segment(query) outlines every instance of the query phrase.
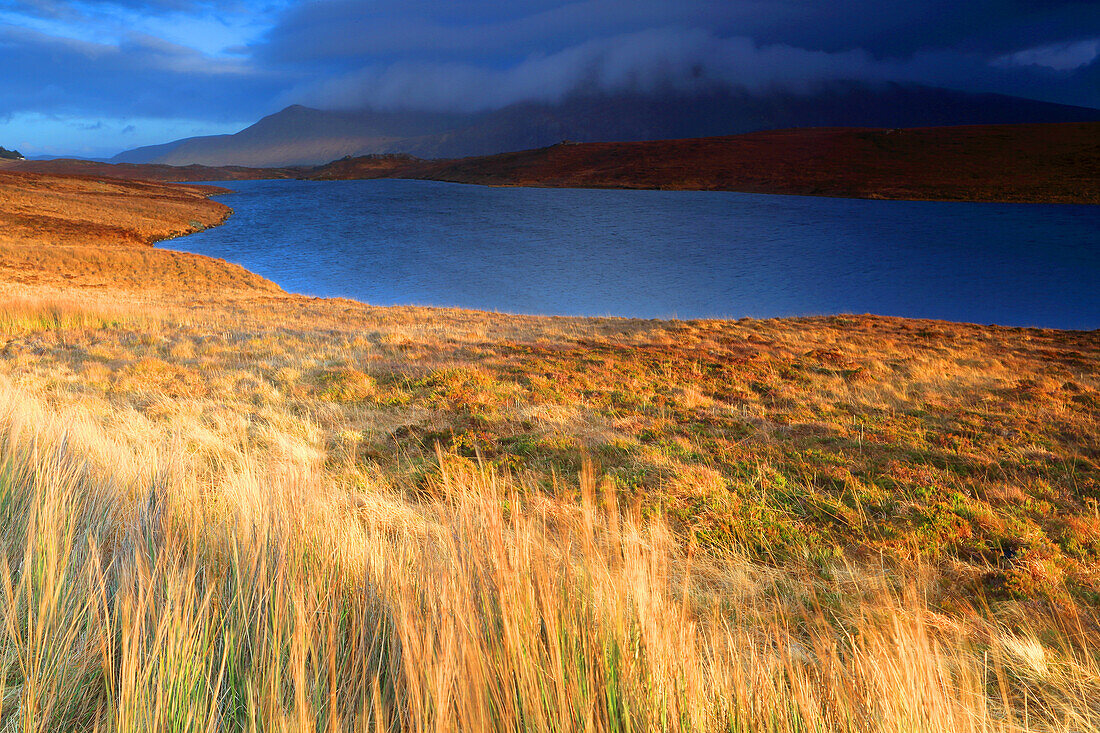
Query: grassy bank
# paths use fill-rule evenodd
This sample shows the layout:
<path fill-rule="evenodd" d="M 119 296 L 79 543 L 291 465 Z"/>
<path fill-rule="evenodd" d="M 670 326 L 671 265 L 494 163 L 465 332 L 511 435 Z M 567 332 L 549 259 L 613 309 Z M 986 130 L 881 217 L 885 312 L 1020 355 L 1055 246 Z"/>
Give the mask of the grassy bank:
<path fill-rule="evenodd" d="M 120 291 L 124 300 L 136 293 L 279 290 L 273 284 L 237 266 L 210 258 L 149 247 L 153 243 L 220 225 L 232 211 L 225 205 L 208 199 L 211 194 L 226 191 L 212 186 L 189 185 L 184 186 L 83 176 L 47 175 L 0 170 L 0 291 L 20 295 L 52 294 L 70 299 L 74 290 L 98 291 L 105 299 Z"/>
<path fill-rule="evenodd" d="M 526 317 L 441 309 L 389 308 L 287 295 L 260 280 L 201 292 L 166 286 L 152 294 L 133 287 L 129 275 L 114 283 L 51 280 L 29 293 L 0 287 L 0 718 L 5 730 L 602 730 L 945 731 L 1100 730 L 1098 626 L 1100 335 L 855 316 L 811 319 L 674 322 Z"/>

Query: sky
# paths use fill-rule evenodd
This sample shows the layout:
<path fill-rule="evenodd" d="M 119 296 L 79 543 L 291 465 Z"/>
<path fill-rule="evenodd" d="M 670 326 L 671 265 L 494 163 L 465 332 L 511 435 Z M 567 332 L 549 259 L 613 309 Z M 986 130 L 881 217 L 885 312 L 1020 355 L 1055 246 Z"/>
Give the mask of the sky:
<path fill-rule="evenodd" d="M 125 149 L 196 135 L 234 132 L 292 103 L 328 109 L 382 108 L 475 111 L 527 100 L 553 101 L 579 89 L 649 91 L 670 88 L 688 90 L 719 84 L 758 90 L 808 91 L 828 81 L 893 81 L 1005 94 L 1100 108 L 1100 2 L 1089 0 L 585 0 L 157 0 L 0 0 L 0 145 L 31 155 L 108 156 Z"/>

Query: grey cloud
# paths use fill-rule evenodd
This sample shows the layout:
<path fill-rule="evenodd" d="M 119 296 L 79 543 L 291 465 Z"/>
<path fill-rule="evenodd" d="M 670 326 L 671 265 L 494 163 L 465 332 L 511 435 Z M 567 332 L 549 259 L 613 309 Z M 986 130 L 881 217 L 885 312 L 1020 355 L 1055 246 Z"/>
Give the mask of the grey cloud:
<path fill-rule="evenodd" d="M 940 49 L 1003 54 L 1047 43 L 1058 43 L 1100 36 L 1100 3 L 1089 0 L 923 0 L 919 1 L 837 0 L 516 0 L 506 3 L 495 0 L 329 0 L 303 3 L 291 9 L 256 51 L 266 58 L 291 62 L 313 62 L 366 57 L 429 57 L 436 60 L 454 55 L 526 54 L 536 50 L 549 54 L 592 39 L 663 27 L 698 28 L 723 37 L 748 36 L 764 44 L 785 44 L 807 49 L 834 52 L 860 48 L 879 58 L 905 57 L 917 52 Z"/>
<path fill-rule="evenodd" d="M 495 108 L 519 101 L 557 101 L 575 90 L 589 88 L 616 91 L 698 90 L 718 84 L 759 92 L 775 88 L 804 93 L 823 83 L 842 81 L 882 82 L 897 81 L 1008 93 L 1052 91 L 1072 100 L 1082 93 L 1069 80 L 1046 72 L 996 67 L 979 55 L 948 51 L 924 51 L 903 59 L 878 59 L 860 49 L 832 52 L 810 50 L 783 44 L 762 45 L 747 37 L 722 38 L 700 29 L 665 28 L 645 31 L 582 43 L 552 54 L 535 54 L 516 64 L 498 68 L 476 64 L 445 62 L 404 62 L 370 64 L 350 72 L 294 88 L 281 99 L 322 107 L 473 111 Z"/>
<path fill-rule="evenodd" d="M 1041 66 L 1060 71 L 1074 70 L 1093 63 L 1100 55 L 1100 38 L 1068 43 L 1054 44 L 1027 49 L 998 58 L 993 63 L 1003 66 Z"/>
<path fill-rule="evenodd" d="M 640 89 L 720 83 L 755 89 L 770 85 L 796 90 L 818 82 L 843 79 L 869 81 L 896 80 L 1029 96 L 1068 103 L 1100 104 L 1100 89 L 1087 85 L 1087 74 L 1048 74 L 1075 70 L 1058 65 L 1067 58 L 1042 49 L 1066 47 L 1078 52 L 1100 36 L 1100 3 L 1077 0 L 925 0 L 921 2 L 806 0 L 511 0 L 329 0 L 304 3 L 291 8 L 252 53 L 259 63 L 311 73 L 314 79 L 282 94 L 279 101 L 343 107 L 371 106 L 466 110 L 497 106 L 522 99 L 555 99 L 582 85 Z"/>
<path fill-rule="evenodd" d="M 332 0 L 302 4 L 289 11 L 256 51 L 261 57 L 290 62 L 313 62 L 363 57 L 430 58 L 477 57 L 559 51 L 594 38 L 669 26 L 706 29 L 712 32 L 725 32 L 740 24 L 750 24 L 764 5 L 774 7 L 776 2 L 670 2 L 666 0 L 584 0 L 577 2 L 536 0 L 508 3 L 486 0 L 455 4 L 439 0 L 381 0 L 373 3 L 362 0 Z"/>
<path fill-rule="evenodd" d="M 653 91 L 668 87 L 687 89 L 721 82 L 756 90 L 770 86 L 803 87 L 814 82 L 867 76 L 871 60 L 861 51 L 830 54 L 783 46 L 759 47 L 749 38 L 720 39 L 702 30 L 658 29 L 589 42 L 548 55 L 535 55 L 514 66 L 498 69 L 466 64 L 402 62 L 370 66 L 290 92 L 287 97 L 320 106 L 354 108 L 363 106 L 470 111 L 498 107 L 520 100 L 556 101 L 578 88 L 588 87 L 614 91 Z"/>
<path fill-rule="evenodd" d="M 251 120 L 289 103 L 348 108 L 367 106 L 471 111 L 528 99 L 555 100 L 584 87 L 614 90 L 693 89 L 721 83 L 756 90 L 777 86 L 798 91 L 835 80 L 904 81 L 1100 106 L 1100 61 L 1089 56 L 1100 35 L 1100 2 L 1077 0 L 907 0 L 309 0 L 152 0 L 0 0 L 4 9 L 35 17 L 34 28 L 75 28 L 74 18 L 119 39 L 113 43 L 87 43 L 7 25 L 0 27 L 0 109 L 85 116 L 187 117 L 217 122 Z M 232 47 L 216 58 L 156 37 L 125 32 L 125 18 L 191 13 L 205 20 L 247 11 L 271 20 L 271 30 L 253 45 Z"/>

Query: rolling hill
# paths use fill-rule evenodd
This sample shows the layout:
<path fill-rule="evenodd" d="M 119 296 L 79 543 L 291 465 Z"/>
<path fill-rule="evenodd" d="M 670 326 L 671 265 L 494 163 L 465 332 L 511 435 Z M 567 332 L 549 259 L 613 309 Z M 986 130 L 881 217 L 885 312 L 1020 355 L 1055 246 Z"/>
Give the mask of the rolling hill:
<path fill-rule="evenodd" d="M 375 156 L 340 160 L 311 170 L 310 179 L 372 178 L 418 178 L 485 185 L 713 190 L 870 198 L 961 200 L 1100 204 L 1100 122 L 1035 125 L 999 125 L 915 128 L 823 128 L 768 131 L 726 137 L 618 143 L 561 144 L 533 150 L 456 160 L 428 161 L 399 156 Z"/>
<path fill-rule="evenodd" d="M 0 160 L 0 172 L 12 171 L 61 176 L 86 176 L 104 178 L 166 182 L 217 181 L 264 179 L 298 178 L 310 170 L 295 168 L 253 168 L 237 166 L 220 166 L 216 167 L 199 165 L 176 166 L 161 164 L 114 163 L 74 158 L 57 158 L 44 160 Z"/>
<path fill-rule="evenodd" d="M 480 185 L 708 190 L 869 198 L 1100 204 L 1100 122 L 1004 125 L 949 126 L 918 128 L 801 128 L 705 138 L 609 143 L 566 143 L 510 153 L 454 159 L 426 159 L 404 154 L 377 154 L 342 158 L 323 165 L 282 168 L 213 167 L 93 162 L 61 159 L 50 161 L 0 161 L 0 171 L 171 181 L 194 181 L 291 178 L 321 180 L 393 178 L 433 180 Z"/>

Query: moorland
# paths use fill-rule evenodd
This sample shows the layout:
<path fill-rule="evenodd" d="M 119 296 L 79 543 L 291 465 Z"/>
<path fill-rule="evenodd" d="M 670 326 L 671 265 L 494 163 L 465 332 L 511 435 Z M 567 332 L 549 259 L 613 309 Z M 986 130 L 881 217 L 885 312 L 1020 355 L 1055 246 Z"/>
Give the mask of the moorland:
<path fill-rule="evenodd" d="M 338 160 L 310 171 L 306 177 L 321 180 L 382 177 L 415 178 L 487 185 L 740 191 L 754 193 L 836 196 L 855 198 L 1100 204 L 1100 123 L 1032 124 L 886 129 L 848 128 L 800 128 L 720 137 L 643 142 L 563 144 L 535 150 L 448 161 L 425 161 L 388 156 Z"/>
<path fill-rule="evenodd" d="M 4 172 L 0 200 L 0 724 L 4 730 L 524 730 L 951 731 L 1100 730 L 1100 333 L 998 327 L 856 315 L 774 320 L 693 321 L 557 318 L 371 304 L 298 296 L 226 262 L 150 247 L 151 242 L 218 224 L 229 212 L 205 188 Z"/>
<path fill-rule="evenodd" d="M 707 138 L 601 143 L 563 143 L 538 149 L 456 159 L 422 159 L 407 155 L 375 155 L 343 158 L 320 166 L 257 168 L 223 166 L 108 163 L 74 160 L 0 162 L 0 170 L 168 181 L 203 181 L 266 178 L 298 178 L 316 180 L 391 178 L 420 179 L 484 185 L 737 191 L 755 193 L 835 196 L 859 198 L 1100 204 L 1100 122 L 1067 123 L 984 125 L 913 128 L 795 128 Z"/>

